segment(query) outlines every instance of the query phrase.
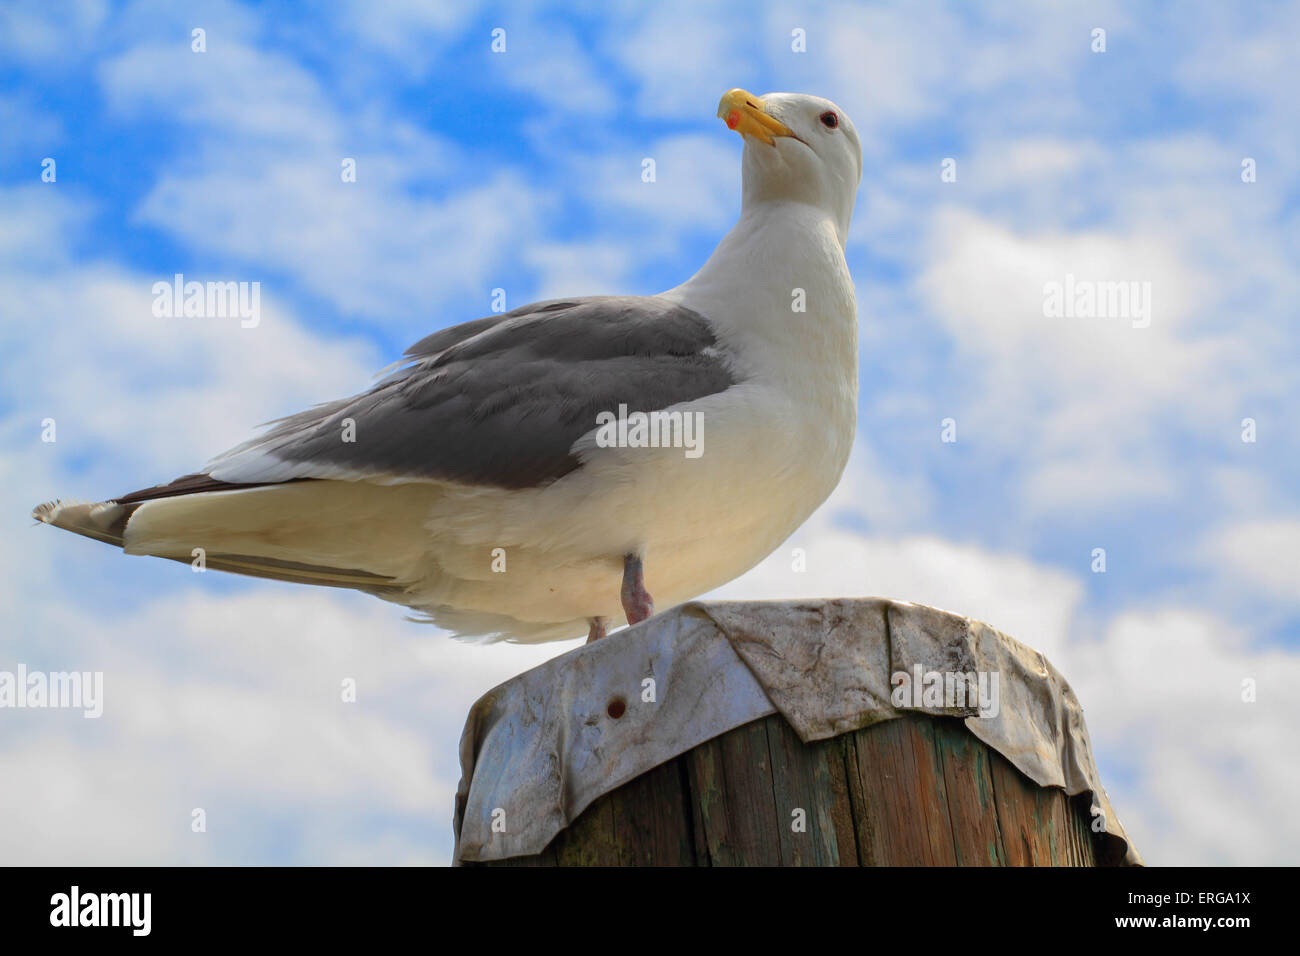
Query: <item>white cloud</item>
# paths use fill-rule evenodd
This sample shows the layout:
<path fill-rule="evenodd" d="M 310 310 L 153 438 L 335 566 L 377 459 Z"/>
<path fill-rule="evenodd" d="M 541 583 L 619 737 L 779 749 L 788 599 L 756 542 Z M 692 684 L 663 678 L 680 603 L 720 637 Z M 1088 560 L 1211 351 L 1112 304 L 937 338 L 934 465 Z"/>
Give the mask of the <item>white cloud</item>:
<path fill-rule="evenodd" d="M 310 292 L 331 299 L 340 310 L 413 335 L 475 316 L 442 316 L 437 310 L 448 303 L 472 297 L 482 302 L 486 313 L 498 264 L 531 228 L 540 208 L 536 192 L 519 178 L 506 174 L 441 201 L 404 199 L 384 185 L 343 184 L 339 181 L 338 158 L 313 163 L 281 162 L 261 168 L 255 177 L 213 170 L 192 176 L 165 175 L 139 209 L 140 220 L 176 234 L 196 248 L 242 261 L 241 277 L 253 278 L 254 263 L 286 273 Z M 360 177 L 369 174 L 362 159 Z"/>
<path fill-rule="evenodd" d="M 655 225 L 662 243 L 680 242 L 683 232 L 723 233 L 733 225 L 740 212 L 739 140 L 731 141 L 719 132 L 712 134 L 692 134 L 667 137 L 633 150 L 627 150 L 583 163 L 592 186 L 588 195 L 606 211 L 614 210 L 633 214 L 637 223 Z M 643 179 L 644 160 L 653 159 L 654 181 Z"/>
<path fill-rule="evenodd" d="M 683 247 L 695 238 L 719 240 L 737 219 L 740 207 L 739 146 L 718 135 L 679 135 L 595 156 L 567 152 L 558 161 L 583 186 L 573 191 L 574 197 L 588 211 L 594 225 L 589 237 L 559 240 L 535 240 L 519 251 L 520 259 L 537 277 L 536 299 L 579 295 L 653 293 L 663 288 L 644 286 L 640 273 L 664 262 L 682 270 L 668 286 L 684 280 L 703 262 L 683 261 Z M 644 160 L 653 160 L 654 180 L 643 180 Z"/>
<path fill-rule="evenodd" d="M 350 0 L 333 6 L 331 11 L 342 33 L 365 47 L 383 54 L 389 64 L 417 76 L 425 74 L 436 61 L 445 44 L 466 28 L 478 6 L 467 0 L 447 0 L 433 4 L 410 0 Z"/>
<path fill-rule="evenodd" d="M 125 116 L 164 115 L 231 146 L 293 144 L 300 150 L 334 144 L 342 134 L 333 105 L 312 73 L 285 55 L 263 51 L 231 37 L 213 38 L 210 50 L 201 54 L 192 52 L 187 42 L 144 43 L 102 63 L 98 73 L 110 107 Z"/>
<path fill-rule="evenodd" d="M 759 600 L 779 595 L 784 599 L 880 596 L 937 607 L 982 620 L 1057 660 L 1066 644 L 1070 620 L 1083 591 L 1078 581 L 1063 572 L 1047 569 L 1017 555 L 993 553 L 976 545 L 955 543 L 933 536 L 892 537 L 857 534 L 827 526 L 804 528 L 754 570 L 715 592 L 718 599 Z M 793 570 L 792 550 L 798 548 L 806 552 L 806 573 Z"/>
<path fill-rule="evenodd" d="M 15 402 L 12 423 L 25 419 L 24 453 L 73 461 L 90 457 L 121 480 L 151 484 L 194 469 L 216 453 L 250 436 L 255 425 L 366 385 L 381 363 L 375 350 L 358 340 L 322 341 L 309 333 L 271 296 L 263 299 L 261 325 L 241 329 L 238 319 L 154 318 L 150 286 L 162 276 L 135 276 L 105 267 L 50 273 L 39 281 L 0 273 L 0 310 L 5 392 Z M 46 488 L 45 494 L 110 496 L 132 490 L 124 487 L 72 488 Z M 47 417 L 56 420 L 56 442 L 50 446 L 40 441 L 40 422 Z M 33 335 L 33 316 L 60 316 Z"/>
<path fill-rule="evenodd" d="M 895 508 L 904 520 L 920 504 L 907 484 L 884 473 L 861 440 L 844 478 L 827 502 L 783 545 L 751 571 L 707 596 L 727 600 L 763 600 L 777 595 L 788 599 L 877 596 L 934 606 L 979 619 L 1047 654 L 1055 663 L 1069 641 L 1070 625 L 1084 593 L 1080 581 L 1069 573 L 1042 565 L 1015 553 L 999 553 L 973 543 L 957 543 L 935 535 L 879 531 L 892 526 L 872 516 Z M 794 549 L 802 549 L 804 570 L 795 570 Z"/>
<path fill-rule="evenodd" d="M 487 303 L 500 266 L 534 231 L 546 197 L 523 177 L 502 168 L 479 177 L 462 153 L 435 137 L 371 108 L 347 114 L 312 74 L 289 58 L 232 41 L 199 57 L 174 46 L 137 47 L 108 63 L 100 72 L 110 101 L 123 115 L 164 114 L 195 131 L 199 142 L 169 165 L 138 207 L 136 220 L 172 235 L 209 258 L 237 263 L 243 279 L 269 279 L 250 270 L 281 272 L 304 291 L 331 300 L 341 311 L 415 335 L 473 315 L 440 317 L 439 307 L 470 298 Z M 343 159 L 356 160 L 356 182 L 342 181 Z M 452 174 L 463 179 L 458 188 L 439 198 Z"/>
<path fill-rule="evenodd" d="M 1209 534 L 1202 545 L 1199 556 L 1206 566 L 1217 571 L 1246 593 L 1290 605 L 1300 602 L 1300 519 L 1292 517 L 1272 517 L 1236 522 L 1222 527 Z"/>
<path fill-rule="evenodd" d="M 485 62 L 486 68 L 498 71 L 503 82 L 519 91 L 527 99 L 538 101 L 557 114 L 593 115 L 617 120 L 620 104 L 615 92 L 592 58 L 589 49 L 579 42 L 570 30 L 513 14 L 502 18 L 502 28 L 507 30 L 507 52 L 489 55 Z M 482 39 L 484 51 L 489 48 L 490 35 L 485 33 Z"/>
<path fill-rule="evenodd" d="M 1300 846 L 1300 829 L 1289 810 L 1300 787 L 1300 774 L 1293 759 L 1295 723 L 1292 689 L 1300 679 L 1300 655 L 1282 648 L 1250 643 L 1237 626 L 1193 607 L 1156 607 L 1119 614 L 1107 627 L 1104 638 L 1076 656 L 1067 675 L 1079 692 L 1099 758 L 1127 771 L 1106 786 L 1125 825 L 1148 861 L 1159 865 L 1220 864 L 1293 864 Z M 1256 681 L 1256 702 L 1243 702 L 1243 680 Z"/>
<path fill-rule="evenodd" d="M 523 252 L 523 261 L 539 275 L 540 283 L 535 296 L 538 300 L 585 295 L 626 294 L 628 290 L 628 277 L 634 263 L 625 243 L 598 240 L 594 241 L 565 243 L 558 242 L 534 244 Z"/>
<path fill-rule="evenodd" d="M 272 832 L 289 862 L 450 862 L 452 800 L 458 776 L 455 744 L 471 702 L 495 684 L 565 648 L 475 647 L 455 642 L 426 626 L 401 622 L 398 609 L 358 596 L 257 584 L 241 595 L 201 594 L 183 577 L 184 584 L 124 615 L 103 615 L 67 591 L 64 608 L 38 619 L 50 668 L 104 671 L 104 715 L 96 721 L 68 712 L 32 711 L 6 717 L 0 749 L 13 780 L 25 781 L 0 795 L 0 849 L 9 861 L 51 864 L 237 863 L 266 859 L 258 835 Z M 207 833 L 191 832 L 191 812 L 199 807 L 207 814 Z M 356 681 L 357 702 L 342 701 L 343 680 Z"/>
<path fill-rule="evenodd" d="M 967 440 L 1018 453 L 1030 507 L 1036 510 L 1066 510 L 1163 496 L 1174 481 L 1159 429 L 1173 416 L 1198 415 L 1203 432 L 1224 426 L 1214 416 L 1240 399 L 1248 378 L 1225 378 L 1223 369 L 1240 369 L 1246 344 L 1219 329 L 1198 328 L 1191 320 L 1205 302 L 1212 301 L 1212 284 L 1159 236 L 1047 231 L 1025 236 L 967 211 L 943 210 L 935 217 L 929 264 L 918 280 L 918 289 L 960 353 L 957 418 Z M 1149 289 L 1149 322 L 1137 311 L 1123 318 L 1045 316 L 1045 287 L 1069 281 L 1139 283 Z"/>
<path fill-rule="evenodd" d="M 98 38 L 109 13 L 108 0 L 77 0 L 55 7 L 8 4 L 0 7 L 0 49 L 8 59 L 37 69 L 54 70 L 63 68 L 86 53 Z"/>
<path fill-rule="evenodd" d="M 637 112 L 648 117 L 713 117 L 718 100 L 729 88 L 751 86 L 755 68 L 748 62 L 753 53 L 745 49 L 742 34 L 731 27 L 730 18 L 740 12 L 724 13 L 681 0 L 657 4 L 652 13 L 634 18 L 622 17 L 608 29 L 610 54 L 635 81 Z"/>

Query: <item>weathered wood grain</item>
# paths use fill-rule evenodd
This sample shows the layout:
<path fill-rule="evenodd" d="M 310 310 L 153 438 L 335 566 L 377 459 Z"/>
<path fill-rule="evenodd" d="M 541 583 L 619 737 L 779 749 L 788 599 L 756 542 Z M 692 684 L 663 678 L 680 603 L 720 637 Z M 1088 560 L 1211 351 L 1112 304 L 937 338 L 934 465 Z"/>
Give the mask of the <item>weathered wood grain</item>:
<path fill-rule="evenodd" d="M 856 843 L 853 836 L 851 810 L 843 784 L 842 758 L 837 748 L 805 745 L 789 725 L 778 714 L 764 720 L 771 760 L 773 786 L 780 839 L 780 861 L 782 865 L 838 866 L 845 857 L 844 865 L 856 865 Z"/>
<path fill-rule="evenodd" d="M 1004 866 L 1006 861 L 998 818 L 988 748 L 968 732 L 960 721 L 953 719 L 936 719 L 933 723 L 935 744 L 942 764 L 948 804 L 948 812 L 957 864 L 963 866 Z"/>
<path fill-rule="evenodd" d="M 686 802 L 687 794 L 682 775 L 682 770 L 677 761 L 670 761 L 651 770 L 627 786 L 613 793 L 613 821 L 620 857 L 620 866 L 656 866 L 679 865 L 696 860 L 691 830 L 691 817 Z"/>
<path fill-rule="evenodd" d="M 857 775 L 861 803 L 855 812 L 859 846 L 865 848 L 865 864 L 880 866 L 914 865 L 947 866 L 957 863 L 948 816 L 946 790 L 929 719 L 906 716 L 854 733 L 854 764 L 847 769 Z"/>
<path fill-rule="evenodd" d="M 476 865 L 515 866 L 894 866 L 909 865 L 1012 866 L 1111 865 L 1119 862 L 1090 829 L 1089 799 L 1038 786 L 971 734 L 961 720 L 910 714 L 829 740 L 804 745 L 780 715 L 772 715 L 710 740 L 595 801 L 539 855 Z"/>
<path fill-rule="evenodd" d="M 1054 788 L 1040 788 L 1021 774 L 1002 756 L 990 750 L 989 756 L 999 824 L 1009 866 L 1091 866 L 1098 865 L 1092 837 L 1079 832 L 1087 829 L 1087 812 L 1069 800 L 1063 792 Z"/>

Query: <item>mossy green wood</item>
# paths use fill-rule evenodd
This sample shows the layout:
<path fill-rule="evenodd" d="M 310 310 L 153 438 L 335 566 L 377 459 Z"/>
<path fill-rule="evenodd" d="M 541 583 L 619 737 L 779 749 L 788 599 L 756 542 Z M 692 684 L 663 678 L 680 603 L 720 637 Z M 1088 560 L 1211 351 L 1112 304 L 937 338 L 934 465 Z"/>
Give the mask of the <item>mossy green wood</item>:
<path fill-rule="evenodd" d="M 734 729 L 652 770 L 594 802 L 540 854 L 477 865 L 515 866 L 754 865 L 898 866 L 903 865 L 1022 866 L 1115 864 L 1114 847 L 1092 833 L 1087 795 L 1070 798 L 1057 788 L 1040 788 L 971 734 L 960 720 L 911 714 L 825 741 L 805 745 L 779 714 Z"/>

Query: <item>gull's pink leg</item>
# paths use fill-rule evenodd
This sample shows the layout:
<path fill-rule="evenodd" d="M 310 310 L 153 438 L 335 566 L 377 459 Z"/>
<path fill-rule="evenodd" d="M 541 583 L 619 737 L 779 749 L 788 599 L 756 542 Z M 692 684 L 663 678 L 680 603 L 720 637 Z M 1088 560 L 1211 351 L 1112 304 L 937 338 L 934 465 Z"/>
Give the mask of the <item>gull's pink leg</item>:
<path fill-rule="evenodd" d="M 605 637 L 607 633 L 607 619 L 603 617 L 594 617 L 590 619 L 590 625 L 589 634 L 587 640 L 588 644 Z"/>
<path fill-rule="evenodd" d="M 636 624 L 652 616 L 654 612 L 654 603 L 644 584 L 642 558 L 638 555 L 630 554 L 625 557 L 624 573 L 621 590 L 621 600 L 629 625 Z"/>

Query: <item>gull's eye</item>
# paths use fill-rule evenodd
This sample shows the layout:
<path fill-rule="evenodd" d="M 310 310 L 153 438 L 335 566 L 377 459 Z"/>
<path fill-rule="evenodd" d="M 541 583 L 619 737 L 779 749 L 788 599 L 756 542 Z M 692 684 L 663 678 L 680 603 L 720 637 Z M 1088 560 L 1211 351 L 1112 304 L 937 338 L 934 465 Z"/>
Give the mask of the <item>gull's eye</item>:
<path fill-rule="evenodd" d="M 820 121 L 827 129 L 834 129 L 838 127 L 838 117 L 836 113 L 832 111 L 826 111 L 819 116 Z"/>

